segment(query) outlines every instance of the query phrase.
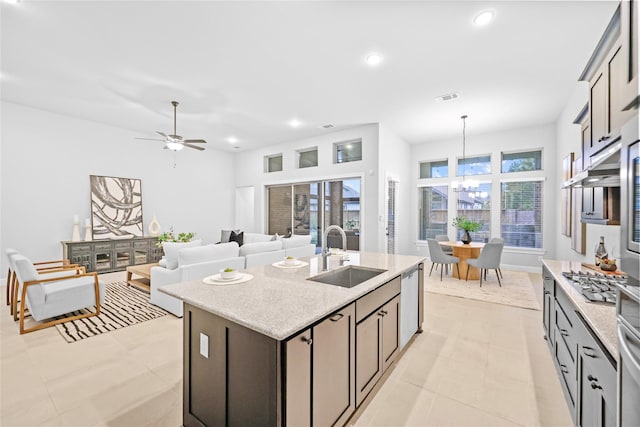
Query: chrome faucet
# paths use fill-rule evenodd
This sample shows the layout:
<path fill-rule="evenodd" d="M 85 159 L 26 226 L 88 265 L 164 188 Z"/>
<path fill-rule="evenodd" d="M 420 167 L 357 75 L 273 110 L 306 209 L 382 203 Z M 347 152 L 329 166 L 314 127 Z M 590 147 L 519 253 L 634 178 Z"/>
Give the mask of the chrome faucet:
<path fill-rule="evenodd" d="M 327 244 L 328 234 L 330 231 L 335 230 L 339 231 L 342 237 L 342 248 L 345 252 L 347 248 L 347 239 L 346 234 L 342 228 L 336 225 L 330 225 L 324 230 L 322 244 L 322 271 L 327 271 L 327 259 L 330 254 L 329 249 Z"/>

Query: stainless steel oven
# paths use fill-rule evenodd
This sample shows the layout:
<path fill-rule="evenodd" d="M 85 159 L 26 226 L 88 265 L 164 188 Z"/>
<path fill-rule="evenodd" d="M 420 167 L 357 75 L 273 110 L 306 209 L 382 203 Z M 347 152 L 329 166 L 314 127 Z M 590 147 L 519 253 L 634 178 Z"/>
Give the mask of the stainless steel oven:
<path fill-rule="evenodd" d="M 618 371 L 618 400 L 617 423 L 619 427 L 632 426 L 640 426 L 640 287 L 627 285 L 618 286 L 617 306 L 618 328 L 618 346 L 619 354 L 617 367 Z"/>

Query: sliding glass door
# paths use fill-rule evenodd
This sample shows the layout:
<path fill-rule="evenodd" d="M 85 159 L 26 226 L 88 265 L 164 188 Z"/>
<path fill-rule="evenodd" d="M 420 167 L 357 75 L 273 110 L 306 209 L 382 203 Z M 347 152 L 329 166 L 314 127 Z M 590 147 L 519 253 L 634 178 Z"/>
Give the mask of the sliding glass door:
<path fill-rule="evenodd" d="M 286 235 L 290 232 L 297 235 L 312 235 L 312 241 L 319 249 L 322 245 L 322 237 L 324 229 L 330 225 L 337 225 L 344 229 L 347 236 L 347 250 L 359 250 L 360 240 L 360 178 L 336 180 L 273 186 L 267 188 L 268 210 L 268 233 Z M 327 242 L 329 247 L 342 247 L 341 234 L 331 232 Z"/>

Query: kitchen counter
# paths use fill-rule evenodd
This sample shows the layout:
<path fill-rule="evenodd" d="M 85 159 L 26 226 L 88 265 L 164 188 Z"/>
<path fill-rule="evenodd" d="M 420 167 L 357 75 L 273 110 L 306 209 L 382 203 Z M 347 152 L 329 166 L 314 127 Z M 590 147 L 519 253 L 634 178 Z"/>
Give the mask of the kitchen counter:
<path fill-rule="evenodd" d="M 543 263 L 553 276 L 556 282 L 562 289 L 579 311 L 582 316 L 612 356 L 617 359 L 618 354 L 616 310 L 615 305 L 610 305 L 598 303 L 593 303 L 585 299 L 561 273 L 572 270 L 577 271 L 581 270 L 593 273 L 593 270 L 589 270 L 582 267 L 580 262 L 561 261 L 544 259 Z"/>
<path fill-rule="evenodd" d="M 321 273 L 322 260 L 320 256 L 300 258 L 310 264 L 296 269 L 285 269 L 266 265 L 242 271 L 252 274 L 254 278 L 247 282 L 235 285 L 209 285 L 197 280 L 163 286 L 160 291 L 177 298 L 185 302 L 272 338 L 281 341 L 364 295 L 397 276 L 425 261 L 424 257 L 361 252 L 363 253 L 349 253 L 349 259 L 344 265 L 355 265 L 388 270 L 381 274 L 352 288 L 347 288 L 310 281 L 305 279 Z M 339 257 L 332 255 L 329 259 L 329 270 L 339 268 Z"/>

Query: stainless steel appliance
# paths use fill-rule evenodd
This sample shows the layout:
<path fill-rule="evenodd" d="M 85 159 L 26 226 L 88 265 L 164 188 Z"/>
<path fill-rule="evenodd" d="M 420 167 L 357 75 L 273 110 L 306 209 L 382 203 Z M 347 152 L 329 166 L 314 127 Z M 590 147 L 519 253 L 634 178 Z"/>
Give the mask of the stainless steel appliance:
<path fill-rule="evenodd" d="M 589 301 L 610 304 L 616 304 L 616 285 L 626 285 L 628 277 L 620 275 L 608 275 L 601 273 L 594 273 L 582 271 L 571 271 L 562 273 L 564 277 L 568 279 L 573 286 Z"/>
<path fill-rule="evenodd" d="M 622 130 L 622 142 L 620 171 L 621 199 L 621 268 L 629 275 L 631 283 L 638 283 L 640 276 L 640 152 L 639 129 L 640 124 L 637 116 L 625 124 Z"/>
<path fill-rule="evenodd" d="M 618 418 L 617 422 L 618 426 L 640 426 L 640 287 L 627 284 L 618 286 L 617 294 L 618 340 L 619 353 L 618 362 Z"/>

